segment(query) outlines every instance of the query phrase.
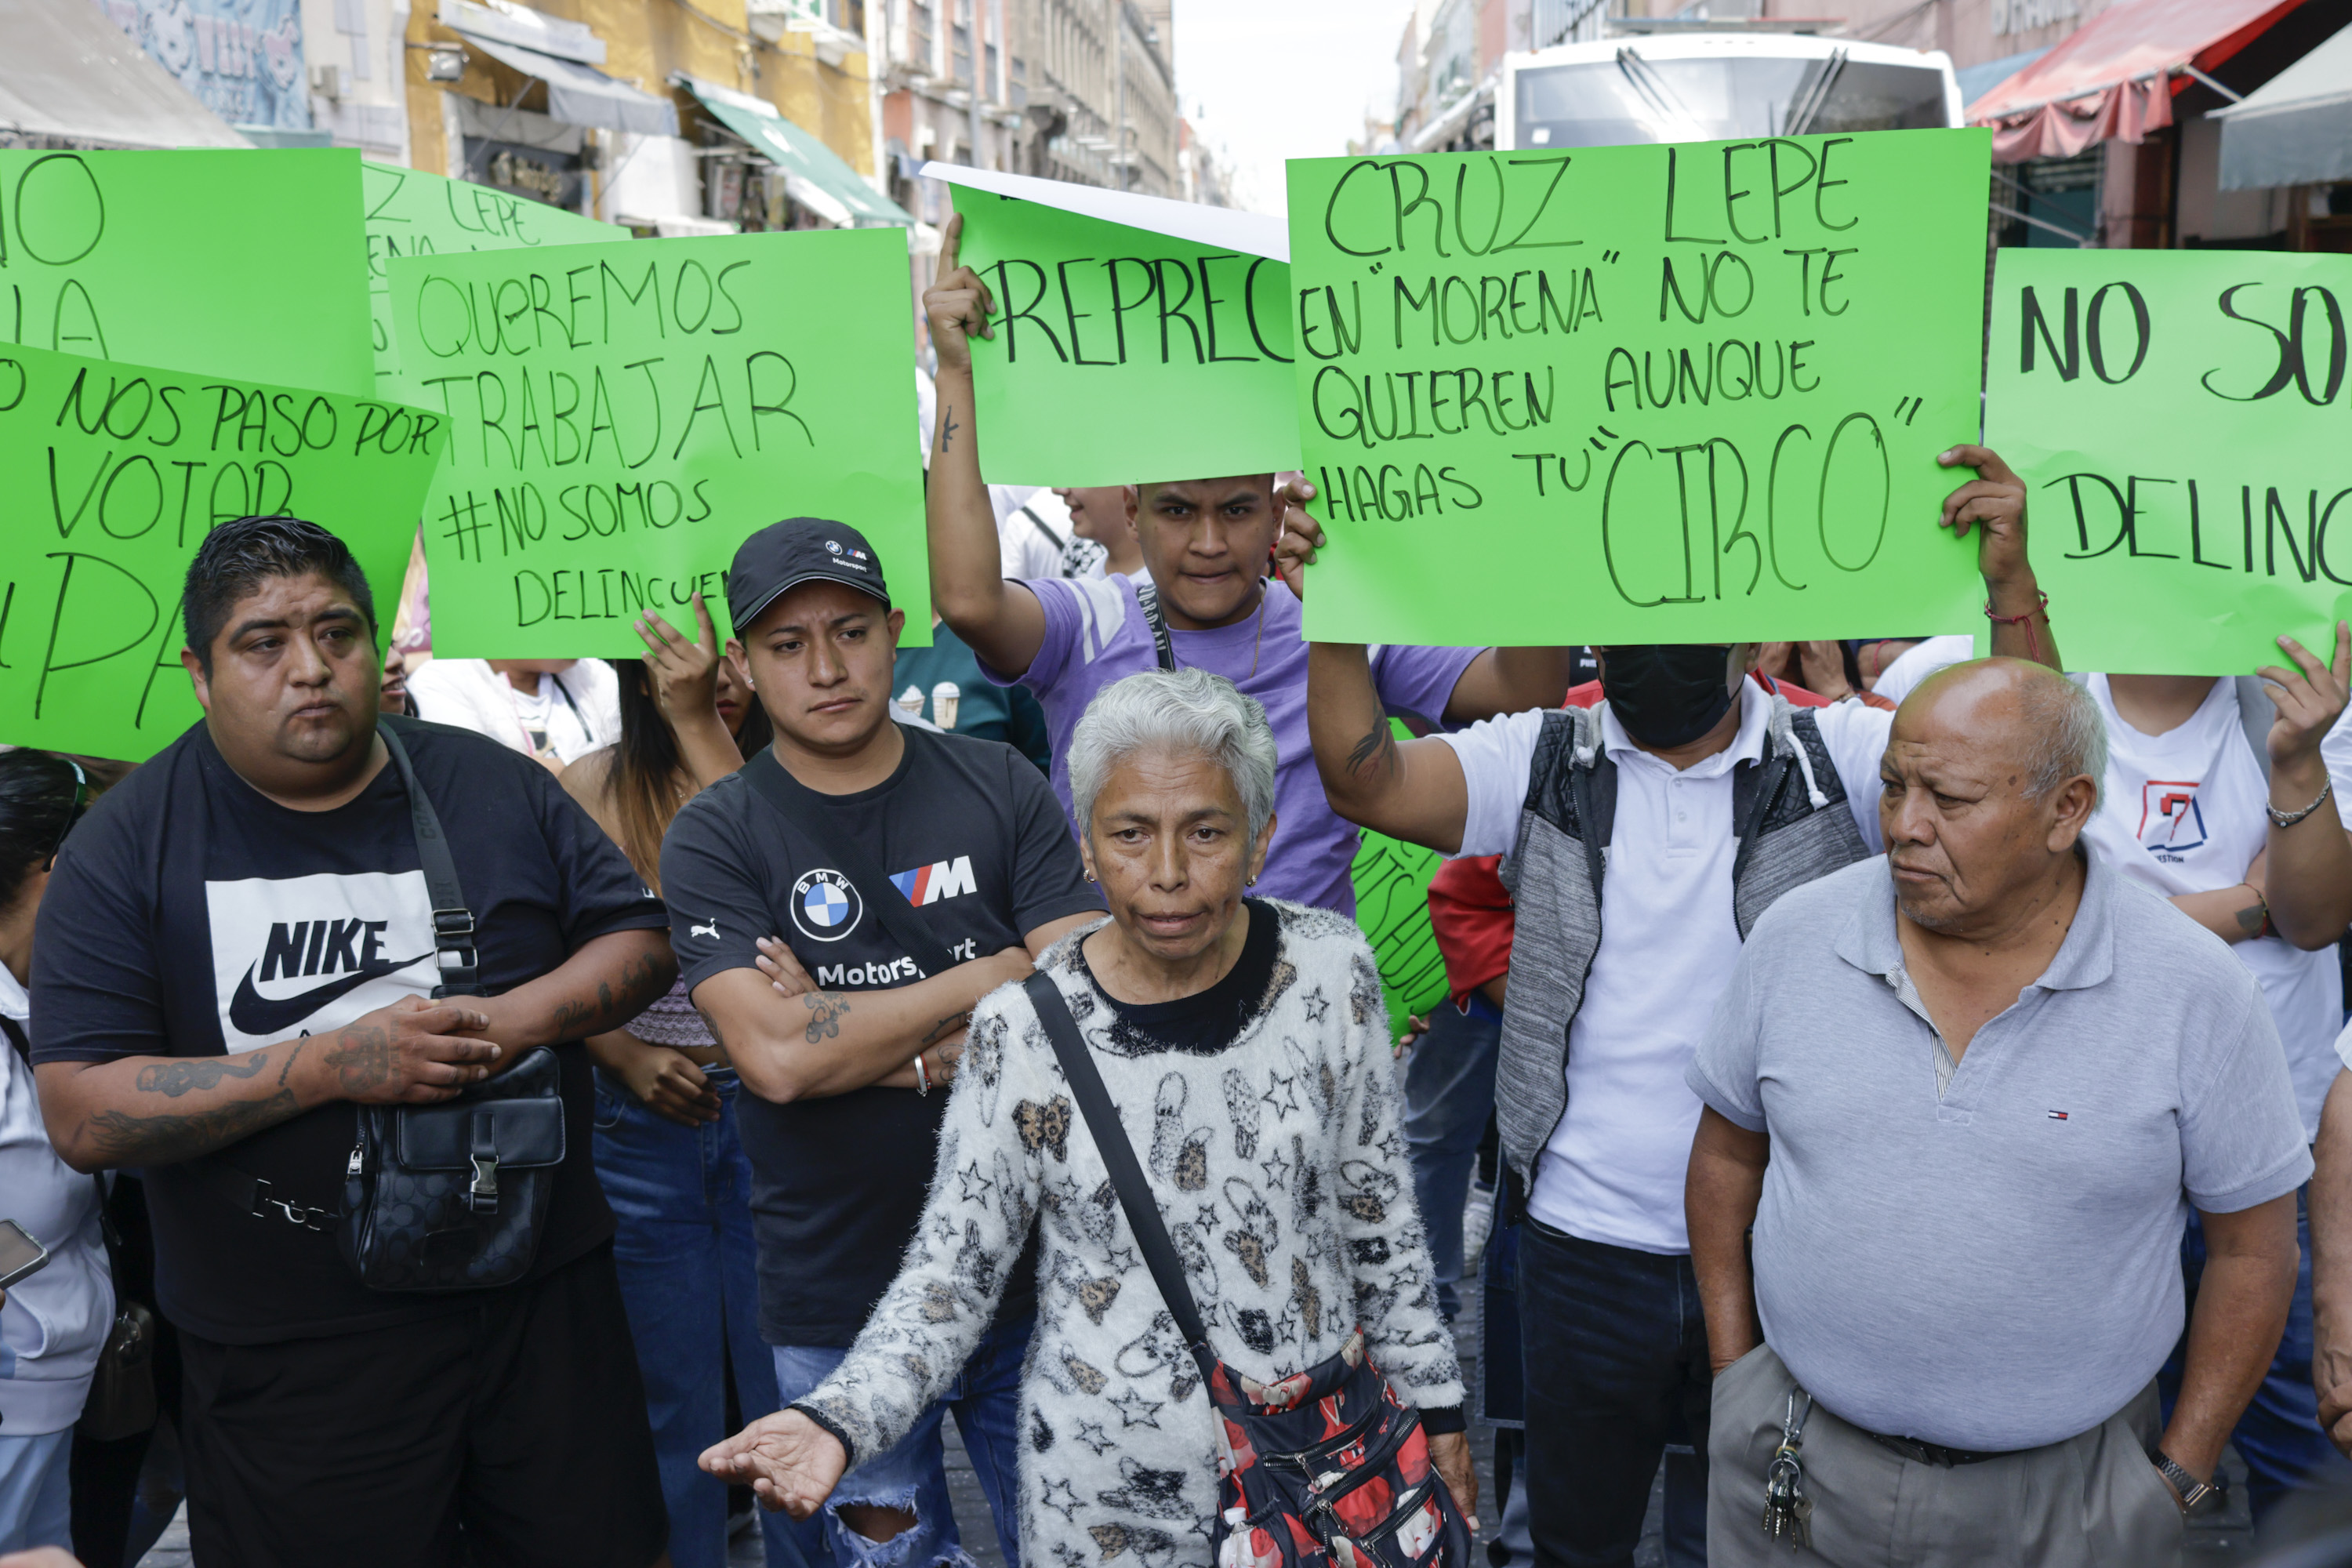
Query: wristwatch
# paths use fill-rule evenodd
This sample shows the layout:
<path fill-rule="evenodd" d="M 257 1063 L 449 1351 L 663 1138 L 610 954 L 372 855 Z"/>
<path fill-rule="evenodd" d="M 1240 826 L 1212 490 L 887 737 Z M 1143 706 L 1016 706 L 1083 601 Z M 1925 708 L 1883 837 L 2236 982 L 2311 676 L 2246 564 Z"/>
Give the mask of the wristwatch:
<path fill-rule="evenodd" d="M 2213 1481 L 2200 1481 L 2158 1447 L 2148 1455 L 2150 1461 L 2179 1496 L 2184 1516 L 2198 1516 L 2218 1510 L 2225 1500 L 2226 1483 L 2218 1471 Z"/>

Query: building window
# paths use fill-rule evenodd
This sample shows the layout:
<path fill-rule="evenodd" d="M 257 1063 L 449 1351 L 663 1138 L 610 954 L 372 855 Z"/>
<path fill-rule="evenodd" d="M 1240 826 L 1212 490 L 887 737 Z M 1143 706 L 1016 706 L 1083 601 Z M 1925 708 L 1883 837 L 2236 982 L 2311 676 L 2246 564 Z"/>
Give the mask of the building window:
<path fill-rule="evenodd" d="M 907 58 L 924 74 L 929 74 L 933 66 L 933 39 L 935 35 L 932 5 L 926 0 L 910 0 L 908 17 Z"/>
<path fill-rule="evenodd" d="M 1025 109 L 1028 100 L 1025 60 L 1020 57 L 1011 57 L 1009 60 L 1010 73 L 1008 94 L 1011 105 L 1017 109 Z"/>

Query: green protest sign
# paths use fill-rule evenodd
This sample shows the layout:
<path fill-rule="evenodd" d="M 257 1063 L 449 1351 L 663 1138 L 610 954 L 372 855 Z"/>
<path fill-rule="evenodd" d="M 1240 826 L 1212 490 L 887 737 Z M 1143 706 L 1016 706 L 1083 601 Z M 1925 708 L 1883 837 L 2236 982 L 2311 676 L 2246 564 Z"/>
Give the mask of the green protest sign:
<path fill-rule="evenodd" d="M 1369 831 L 1363 831 L 1359 853 L 1350 868 L 1358 902 L 1358 921 L 1373 947 L 1393 1031 L 1401 1035 L 1410 1016 L 1424 1016 L 1446 998 L 1448 989 L 1443 958 L 1436 944 L 1428 910 L 1428 883 L 1443 859 L 1436 852 Z"/>
<path fill-rule="evenodd" d="M 928 646 L 929 592 L 906 289 L 907 233 L 893 228 L 761 234 L 392 258 L 386 267 L 403 376 L 451 421 L 450 447 L 424 509 L 436 653 L 467 657 L 642 656 L 633 620 L 648 608 L 691 628 L 690 596 L 698 590 L 724 630 L 723 574 L 739 542 L 761 526 L 796 514 L 838 519 L 862 530 L 880 554 L 911 646 Z"/>
<path fill-rule="evenodd" d="M 374 391 L 362 264 L 360 159 L 350 148 L 235 151 L 0 152 L 0 340 L 37 348 L 367 395 Z"/>
<path fill-rule="evenodd" d="M 982 469 L 992 483 L 1104 485 L 1275 471 L 1297 467 L 1299 456 L 1290 372 L 1289 268 L 1282 260 L 991 192 L 957 186 L 953 200 L 965 223 L 960 255 L 993 293 L 992 337 L 972 339 Z"/>
<path fill-rule="evenodd" d="M 245 515 L 290 513 L 329 527 L 352 547 L 374 588 L 381 631 L 389 632 L 418 511 L 446 434 L 438 416 L 367 398 L 151 368 L 19 347 L 0 349 L 0 468 L 20 501 L 0 557 L 0 742 L 143 761 L 201 716 L 178 658 L 184 640 L 178 603 L 193 551 L 212 526 Z"/>
<path fill-rule="evenodd" d="M 2347 311 L 2352 311 L 2352 258 L 2247 251 L 2125 251 L 2008 248 L 1999 254 L 1990 328 L 1986 437 L 2027 481 L 2034 559 L 2071 668 L 2137 673 L 2241 674 L 2285 660 L 2274 639 L 2287 633 L 2326 658 L 2336 619 L 2352 615 L 2352 470 L 2336 444 L 2347 404 Z"/>
<path fill-rule="evenodd" d="M 1350 870 L 1359 923 L 1373 948 L 1394 1036 L 1403 1034 L 1409 1016 L 1427 1015 L 1450 994 L 1443 957 L 1436 942 L 1429 911 L 1429 885 L 1444 858 L 1435 851 L 1365 829 Z M 1402 721 L 1391 720 L 1391 731 L 1400 742 L 1413 738 Z"/>
<path fill-rule="evenodd" d="M 362 163 L 365 232 L 368 254 L 371 321 L 378 393 L 415 401 L 418 389 L 401 380 L 389 307 L 388 264 L 393 258 L 621 241 L 633 237 L 627 229 L 476 184 L 371 162 Z"/>
<path fill-rule="evenodd" d="M 1959 479 L 1935 458 L 1976 435 L 1988 142 L 1983 131 L 1911 131 L 1745 142 L 1290 162 L 1288 171 L 1298 428 L 1330 546 L 1315 570 L 1305 625 L 1317 639 L 1463 645 L 1752 640 L 1958 629 L 1979 610 L 1973 549 L 1935 527 L 1941 500 Z"/>

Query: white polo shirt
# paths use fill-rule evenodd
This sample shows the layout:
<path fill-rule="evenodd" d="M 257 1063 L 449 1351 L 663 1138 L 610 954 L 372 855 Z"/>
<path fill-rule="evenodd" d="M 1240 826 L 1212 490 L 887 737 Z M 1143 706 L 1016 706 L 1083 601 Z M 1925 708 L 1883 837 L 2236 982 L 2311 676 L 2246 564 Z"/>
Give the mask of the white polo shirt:
<path fill-rule="evenodd" d="M 1734 767 L 1761 759 L 1772 700 L 1751 680 L 1742 684 L 1740 727 L 1732 746 L 1681 772 L 1633 745 L 1605 700 L 1594 709 L 1605 749 L 1617 766 L 1617 802 L 1601 894 L 1601 936 L 1568 1044 L 1566 1110 L 1537 1166 L 1528 1208 L 1539 1221 L 1583 1239 L 1663 1255 L 1688 1252 L 1683 1188 L 1700 1105 L 1684 1074 L 1742 950 L 1733 911 Z M 1469 790 L 1462 857 L 1508 854 L 1515 849 L 1543 712 L 1531 710 L 1441 736 L 1460 758 Z M 1865 846 L 1878 852 L 1878 772 L 1894 714 L 1848 701 L 1813 712 Z"/>

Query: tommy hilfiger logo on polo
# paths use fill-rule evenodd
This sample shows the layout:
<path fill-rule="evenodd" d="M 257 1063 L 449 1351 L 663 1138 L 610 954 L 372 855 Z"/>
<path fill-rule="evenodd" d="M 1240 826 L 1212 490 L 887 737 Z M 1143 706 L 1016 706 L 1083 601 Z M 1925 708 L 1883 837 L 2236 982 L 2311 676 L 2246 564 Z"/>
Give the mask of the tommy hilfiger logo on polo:
<path fill-rule="evenodd" d="M 218 1010 L 226 1050 L 235 1054 L 300 1034 L 330 1031 L 408 994 L 428 995 L 438 981 L 425 879 L 421 871 L 209 881 L 205 888 Z"/>

